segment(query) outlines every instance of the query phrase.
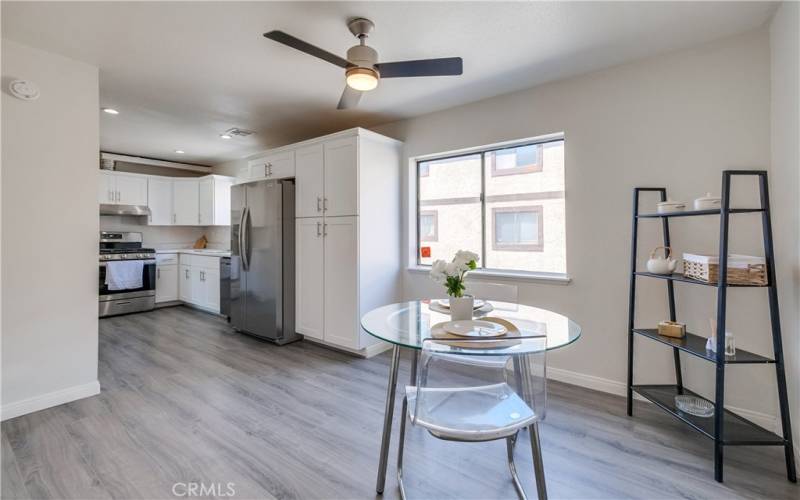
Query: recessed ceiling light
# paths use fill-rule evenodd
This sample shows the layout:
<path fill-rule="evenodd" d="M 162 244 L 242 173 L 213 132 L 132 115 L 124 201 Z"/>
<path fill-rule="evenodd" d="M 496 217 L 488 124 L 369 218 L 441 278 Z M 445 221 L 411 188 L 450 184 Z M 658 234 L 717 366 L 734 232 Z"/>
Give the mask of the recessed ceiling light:
<path fill-rule="evenodd" d="M 175 150 L 175 153 L 180 154 L 185 154 L 185 151 L 181 150 Z"/>
<path fill-rule="evenodd" d="M 231 139 L 232 137 L 232 136 L 226 133 L 222 133 L 224 134 L 220 134 L 220 138 L 225 139 Z"/>
<path fill-rule="evenodd" d="M 102 111 L 108 114 L 117 115 L 119 114 L 119 111 L 115 110 L 117 109 L 109 108 L 102 108 Z"/>

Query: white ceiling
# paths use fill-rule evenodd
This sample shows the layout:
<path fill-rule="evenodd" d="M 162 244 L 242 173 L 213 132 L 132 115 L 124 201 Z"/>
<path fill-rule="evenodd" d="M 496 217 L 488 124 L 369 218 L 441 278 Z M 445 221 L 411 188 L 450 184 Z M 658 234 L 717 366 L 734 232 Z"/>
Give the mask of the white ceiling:
<path fill-rule="evenodd" d="M 101 115 L 101 148 L 106 151 L 180 161 L 213 164 L 251 154 L 258 150 L 357 125 L 367 126 L 438 110 L 757 28 L 772 15 L 776 4 L 759 2 L 589 3 L 517 2 L 513 3 L 391 2 L 350 3 L 252 2 L 154 2 L 132 3 L 96 2 L 2 2 L 2 36 L 99 66 L 101 105 L 118 109 L 119 116 Z M 379 51 L 381 61 L 457 56 L 464 57 L 463 76 L 384 80 L 376 90 L 365 95 L 358 110 L 339 111 L 335 109 L 345 81 L 342 69 L 263 38 L 262 33 L 277 28 L 342 56 L 356 42 L 345 26 L 351 16 L 369 17 L 377 25 L 368 43 Z M 223 141 L 218 134 L 234 125 L 258 131 L 256 137 Z M 187 151 L 185 155 L 174 154 L 175 148 Z"/>

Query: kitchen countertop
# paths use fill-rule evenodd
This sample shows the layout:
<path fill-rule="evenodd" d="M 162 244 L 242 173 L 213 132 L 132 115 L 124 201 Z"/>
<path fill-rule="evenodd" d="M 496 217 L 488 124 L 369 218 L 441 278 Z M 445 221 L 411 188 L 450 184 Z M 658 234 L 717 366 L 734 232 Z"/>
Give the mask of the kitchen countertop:
<path fill-rule="evenodd" d="M 156 249 L 156 254 L 189 254 L 216 257 L 229 257 L 231 254 L 229 250 L 211 249 L 193 249 L 190 248 L 186 249 Z"/>

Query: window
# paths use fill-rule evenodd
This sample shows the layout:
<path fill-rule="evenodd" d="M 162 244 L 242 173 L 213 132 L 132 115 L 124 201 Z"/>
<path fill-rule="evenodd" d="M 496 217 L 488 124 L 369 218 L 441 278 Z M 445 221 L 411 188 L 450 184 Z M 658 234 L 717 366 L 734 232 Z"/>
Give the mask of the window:
<path fill-rule="evenodd" d="M 419 220 L 419 233 L 420 241 L 429 242 L 434 242 L 438 241 L 438 212 L 435 210 L 430 210 L 426 211 L 420 211 Z"/>
<path fill-rule="evenodd" d="M 565 200 L 564 191 L 564 139 L 534 139 L 501 147 L 488 147 L 464 154 L 417 161 L 417 261 L 418 265 L 429 265 L 436 259 L 450 260 L 458 249 L 475 251 L 480 257 L 479 267 L 495 270 L 566 274 Z"/>
<path fill-rule="evenodd" d="M 528 207 L 507 207 L 493 208 L 493 250 L 520 251 L 543 251 L 543 226 L 542 222 L 543 206 L 530 206 Z"/>

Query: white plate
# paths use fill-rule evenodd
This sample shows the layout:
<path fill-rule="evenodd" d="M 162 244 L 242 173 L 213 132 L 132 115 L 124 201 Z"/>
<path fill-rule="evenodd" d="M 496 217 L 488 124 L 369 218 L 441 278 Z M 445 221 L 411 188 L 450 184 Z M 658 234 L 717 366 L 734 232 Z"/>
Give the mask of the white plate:
<path fill-rule="evenodd" d="M 485 305 L 486 301 L 479 299 L 474 299 L 473 311 L 479 309 Z M 449 299 L 443 299 L 436 301 L 440 306 L 446 309 L 450 309 Z"/>
<path fill-rule="evenodd" d="M 498 337 L 506 334 L 508 330 L 505 326 L 493 322 L 478 320 L 466 320 L 464 321 L 451 321 L 443 324 L 442 328 L 447 332 L 455 335 L 467 337 Z"/>

